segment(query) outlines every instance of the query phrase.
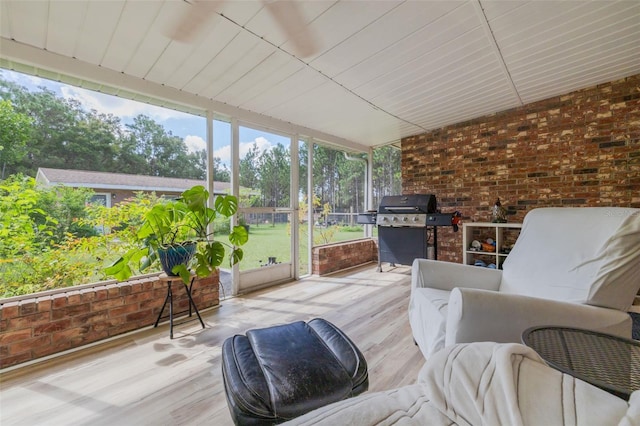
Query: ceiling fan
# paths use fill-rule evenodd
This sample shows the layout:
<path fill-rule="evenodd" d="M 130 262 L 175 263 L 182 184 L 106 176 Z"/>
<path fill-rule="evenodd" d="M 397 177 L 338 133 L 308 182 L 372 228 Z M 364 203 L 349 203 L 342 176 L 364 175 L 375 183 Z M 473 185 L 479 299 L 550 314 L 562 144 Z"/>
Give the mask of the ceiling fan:
<path fill-rule="evenodd" d="M 299 1 L 283 0 L 262 0 L 265 9 L 273 18 L 292 44 L 292 53 L 296 56 L 302 58 L 308 57 L 318 52 L 318 45 L 310 30 L 305 24 L 304 17 L 300 9 Z M 176 24 L 170 36 L 174 40 L 186 43 L 193 42 L 197 35 L 205 29 L 207 22 L 211 20 L 214 14 L 222 15 L 221 11 L 225 0 L 183 0 L 190 5 L 185 15 Z"/>

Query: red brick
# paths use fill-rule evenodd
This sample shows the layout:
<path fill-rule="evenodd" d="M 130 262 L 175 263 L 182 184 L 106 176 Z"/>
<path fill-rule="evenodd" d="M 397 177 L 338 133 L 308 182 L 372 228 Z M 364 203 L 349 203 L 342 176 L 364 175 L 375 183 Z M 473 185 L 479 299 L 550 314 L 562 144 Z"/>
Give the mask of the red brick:
<path fill-rule="evenodd" d="M 120 295 L 120 288 L 117 284 L 107 285 L 107 290 L 108 298 L 115 298 Z"/>
<path fill-rule="evenodd" d="M 54 309 L 61 308 L 67 305 L 67 298 L 65 293 L 60 293 L 52 296 L 52 305 Z"/>
<path fill-rule="evenodd" d="M 31 351 L 25 351 L 25 352 L 11 356 L 4 356 L 0 357 L 0 368 L 7 368 L 11 366 L 26 362 L 32 359 Z"/>
<path fill-rule="evenodd" d="M 33 328 L 33 335 L 37 336 L 45 334 L 50 334 L 70 327 L 72 320 L 67 318 L 62 320 L 49 322 L 45 323 L 46 324 L 39 325 Z"/>
<path fill-rule="evenodd" d="M 67 317 L 80 315 L 86 313 L 90 312 L 91 308 L 91 304 L 87 302 L 82 304 L 70 305 L 66 307 L 59 309 L 53 309 L 51 312 L 51 316 L 52 320 L 56 320 Z"/>
<path fill-rule="evenodd" d="M 85 314 L 79 315 L 72 318 L 72 323 L 73 327 L 86 324 L 94 324 L 98 322 L 103 321 L 109 318 L 109 313 L 103 310 L 101 311 L 89 312 Z"/>
<path fill-rule="evenodd" d="M 32 314 L 37 312 L 37 307 L 35 299 L 26 299 L 20 301 L 20 316 L 24 316 Z"/>
<path fill-rule="evenodd" d="M 19 341 L 9 345 L 9 355 L 17 355 L 23 352 L 36 348 L 50 345 L 51 341 L 51 337 L 48 335 L 44 335 L 42 336 L 34 337 L 30 339 L 24 340 Z"/>
<path fill-rule="evenodd" d="M 110 309 L 108 312 L 108 316 L 111 317 L 116 317 L 128 314 L 135 312 L 139 310 L 139 306 L 136 304 L 128 304 L 116 308 Z"/>
<path fill-rule="evenodd" d="M 149 308 L 158 308 L 162 306 L 164 301 L 164 298 L 147 298 L 138 305 L 141 310 Z"/>
<path fill-rule="evenodd" d="M 93 288 L 88 288 L 80 291 L 81 298 L 82 302 L 89 302 L 93 301 L 97 299 L 97 293 L 95 289 Z"/>
<path fill-rule="evenodd" d="M 33 337 L 33 332 L 31 328 L 26 328 L 28 329 L 23 329 L 14 331 L 10 331 L 0 334 L 0 345 L 8 345 L 20 341 L 27 340 Z"/>
<path fill-rule="evenodd" d="M 51 316 L 50 312 L 41 312 L 34 314 L 10 319 L 7 328 L 10 330 L 14 330 L 30 328 L 37 325 L 49 322 L 51 320 Z"/>
<path fill-rule="evenodd" d="M 147 309 L 147 310 L 137 312 L 129 314 L 125 317 L 128 322 L 143 321 L 147 321 L 150 319 L 156 320 L 153 317 L 153 313 L 151 309 Z"/>
<path fill-rule="evenodd" d="M 105 287 L 102 289 L 96 290 L 95 295 L 95 299 L 93 299 L 97 301 L 100 300 L 104 300 L 108 299 L 108 292 Z"/>
<path fill-rule="evenodd" d="M 71 291 L 67 292 L 67 304 L 70 305 L 77 305 L 82 303 L 82 297 L 79 291 Z"/>
<path fill-rule="evenodd" d="M 125 295 L 124 301 L 125 305 L 132 304 L 137 304 L 144 301 L 148 300 L 151 296 L 151 294 L 147 292 L 141 292 L 143 293 L 138 293 L 130 294 L 126 296 Z"/>
<path fill-rule="evenodd" d="M 124 305 L 124 297 L 118 297 L 113 299 L 100 300 L 92 302 L 91 307 L 93 311 L 110 309 L 116 307 Z"/>
<path fill-rule="evenodd" d="M 19 303 L 17 302 L 9 302 L 11 303 L 7 303 L 0 305 L 0 318 L 5 319 L 15 318 L 15 317 L 19 316 Z"/>
<path fill-rule="evenodd" d="M 40 312 L 49 312 L 52 308 L 52 300 L 50 296 L 48 297 L 41 297 L 37 298 L 37 311 Z"/>
<path fill-rule="evenodd" d="M 90 325 L 83 325 L 85 326 L 76 327 L 63 330 L 53 333 L 51 337 L 53 344 L 57 344 L 60 342 L 84 335 L 86 333 L 90 330 Z"/>

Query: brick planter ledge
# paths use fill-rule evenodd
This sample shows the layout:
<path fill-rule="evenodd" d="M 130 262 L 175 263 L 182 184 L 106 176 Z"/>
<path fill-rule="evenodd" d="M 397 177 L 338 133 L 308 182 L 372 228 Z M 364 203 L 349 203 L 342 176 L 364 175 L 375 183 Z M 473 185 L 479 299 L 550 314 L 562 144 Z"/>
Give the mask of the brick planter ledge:
<path fill-rule="evenodd" d="M 334 243 L 312 247 L 312 273 L 316 275 L 323 275 L 340 270 L 345 269 L 367 263 L 377 261 L 377 240 L 370 238 L 355 240 L 339 243 Z"/>
<path fill-rule="evenodd" d="M 166 284 L 159 282 L 157 273 L 139 277 L 123 282 L 109 281 L 67 288 L 0 300 L 0 368 L 5 368 L 109 338 L 154 324 L 167 294 Z M 195 280 L 191 295 L 200 310 L 219 305 L 219 277 L 217 272 L 209 277 Z M 174 311 L 179 314 L 188 310 L 188 301 L 184 287 L 177 282 L 173 286 Z"/>

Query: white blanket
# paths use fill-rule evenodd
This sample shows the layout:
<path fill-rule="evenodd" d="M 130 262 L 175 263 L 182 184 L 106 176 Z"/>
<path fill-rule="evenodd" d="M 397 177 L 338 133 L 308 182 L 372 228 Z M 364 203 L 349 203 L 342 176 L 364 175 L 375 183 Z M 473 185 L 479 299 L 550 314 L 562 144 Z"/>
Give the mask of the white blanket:
<path fill-rule="evenodd" d="M 533 350 L 522 345 L 482 342 L 454 345 L 438 352 L 425 364 L 416 384 L 384 392 L 368 393 L 321 408 L 291 421 L 286 424 L 305 425 L 319 424 L 328 425 L 514 425 L 618 425 L 623 426 L 640 425 L 640 391 L 634 393 L 629 403 L 595 387 L 548 367 Z"/>

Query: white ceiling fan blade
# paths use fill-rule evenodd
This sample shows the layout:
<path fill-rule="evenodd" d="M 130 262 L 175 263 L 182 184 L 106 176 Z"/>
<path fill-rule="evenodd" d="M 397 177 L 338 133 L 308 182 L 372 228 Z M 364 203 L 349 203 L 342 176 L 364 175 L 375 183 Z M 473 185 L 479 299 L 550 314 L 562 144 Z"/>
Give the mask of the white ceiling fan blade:
<path fill-rule="evenodd" d="M 170 30 L 169 35 L 170 38 L 177 41 L 187 43 L 191 42 L 207 27 L 207 23 L 211 20 L 213 15 L 217 13 L 220 8 L 223 1 L 207 0 L 190 0 L 184 2 L 189 4 L 184 15 L 176 21 L 176 25 Z"/>
<path fill-rule="evenodd" d="M 319 47 L 314 35 L 306 25 L 298 2 L 290 0 L 262 0 L 267 10 L 287 36 L 289 40 L 293 45 L 295 55 L 302 58 L 310 56 L 318 52 Z"/>

